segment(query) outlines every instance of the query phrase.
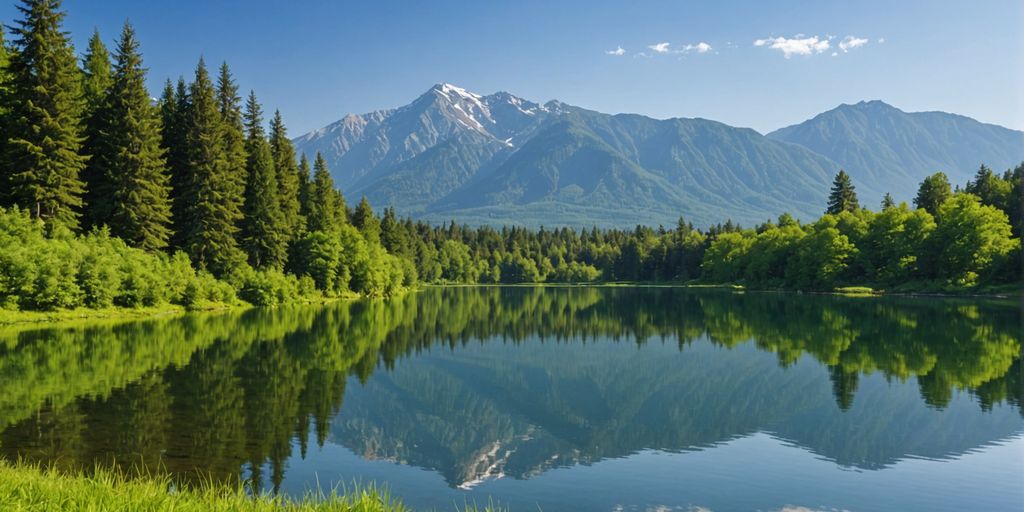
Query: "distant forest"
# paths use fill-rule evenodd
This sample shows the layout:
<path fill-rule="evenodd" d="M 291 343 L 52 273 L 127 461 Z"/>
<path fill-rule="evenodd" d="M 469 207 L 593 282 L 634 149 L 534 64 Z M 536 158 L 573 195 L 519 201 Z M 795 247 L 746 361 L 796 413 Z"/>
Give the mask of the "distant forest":
<path fill-rule="evenodd" d="M 676 226 L 589 230 L 470 227 L 453 222 L 440 226 L 399 218 L 391 208 L 378 215 L 364 197 L 353 209 L 335 186 L 322 155 L 296 155 L 279 111 L 267 116 L 253 91 L 244 100 L 226 62 L 212 75 L 201 57 L 191 80 L 167 81 L 155 105 L 148 90 L 141 50 L 132 26 L 127 21 L 111 53 L 97 32 L 79 57 L 62 27 L 64 15 L 60 0 L 23 0 L 17 5 L 22 17 L 7 29 L 9 41 L 0 44 L 0 308 L 20 310 L 149 306 L 170 303 L 193 307 L 242 301 L 270 305 L 349 294 L 389 296 L 420 283 L 506 283 L 636 281 L 738 283 L 754 287 L 828 290 L 856 284 L 887 288 L 964 289 L 1020 282 L 1023 165 L 999 174 L 982 165 L 973 180 L 955 190 L 941 172 L 922 181 L 913 208 L 886 199 L 876 212 L 862 207 L 846 173 L 839 170 L 823 217 L 805 224 L 786 214 L 747 230 L 728 221 L 702 230 L 680 219 Z"/>

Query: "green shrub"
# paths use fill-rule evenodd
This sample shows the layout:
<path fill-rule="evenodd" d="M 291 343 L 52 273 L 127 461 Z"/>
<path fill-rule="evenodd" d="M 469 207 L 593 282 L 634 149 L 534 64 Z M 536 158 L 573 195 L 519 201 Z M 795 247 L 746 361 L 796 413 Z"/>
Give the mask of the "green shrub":
<path fill-rule="evenodd" d="M 599 270 L 592 265 L 576 262 L 567 263 L 562 262 L 552 273 L 548 278 L 548 281 L 570 283 L 578 283 L 593 282 L 599 279 L 601 274 Z"/>

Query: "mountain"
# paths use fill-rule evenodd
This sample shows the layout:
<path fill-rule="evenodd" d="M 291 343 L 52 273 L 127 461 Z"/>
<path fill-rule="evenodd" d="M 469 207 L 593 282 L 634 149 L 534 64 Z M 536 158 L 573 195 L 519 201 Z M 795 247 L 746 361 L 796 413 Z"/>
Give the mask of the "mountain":
<path fill-rule="evenodd" d="M 999 170 L 1024 159 L 1024 134 L 945 113 L 907 114 L 878 101 L 840 107 L 804 123 L 764 136 L 755 131 L 700 118 L 655 119 L 633 114 L 610 115 L 552 101 L 542 105 L 503 92 L 482 96 L 450 84 L 437 84 L 407 106 L 347 117 L 295 140 L 297 149 L 310 156 L 321 151 L 339 186 L 351 197 L 367 196 L 377 208 L 392 206 L 400 213 L 436 223 L 453 219 L 470 224 L 627 227 L 638 224 L 674 224 L 680 216 L 702 227 L 730 219 L 750 226 L 788 211 L 804 220 L 818 217 L 823 209 L 832 177 L 842 166 L 852 175 L 866 205 L 875 204 L 886 191 L 909 200 L 923 176 L 944 169 L 955 183 L 964 183 L 982 161 Z"/>
<path fill-rule="evenodd" d="M 841 165 L 853 178 L 864 204 L 875 206 L 886 192 L 890 192 L 900 201 L 914 198 L 919 182 L 925 177 L 938 171 L 945 172 L 953 184 L 962 184 L 971 178 L 982 163 L 1000 172 L 1024 161 L 1024 132 L 984 123 L 963 116 L 942 112 L 906 112 L 880 101 L 875 100 L 850 105 L 844 104 L 804 122 L 769 133 L 768 138 L 798 144 L 827 157 Z"/>
<path fill-rule="evenodd" d="M 750 225 L 788 211 L 807 218 L 819 215 L 836 164 L 802 147 L 768 139 L 754 131 L 702 119 L 657 120 L 637 115 L 608 115 L 553 101 L 543 105 L 503 92 L 482 96 L 450 84 L 437 84 L 406 107 L 351 116 L 295 139 L 297 149 L 309 155 L 322 152 L 336 181 L 349 197 L 367 196 L 376 207 L 394 206 L 400 213 L 435 222 L 453 219 L 473 224 L 570 225 L 630 226 L 640 223 L 673 225 L 680 216 L 703 226 L 730 218 Z"/>

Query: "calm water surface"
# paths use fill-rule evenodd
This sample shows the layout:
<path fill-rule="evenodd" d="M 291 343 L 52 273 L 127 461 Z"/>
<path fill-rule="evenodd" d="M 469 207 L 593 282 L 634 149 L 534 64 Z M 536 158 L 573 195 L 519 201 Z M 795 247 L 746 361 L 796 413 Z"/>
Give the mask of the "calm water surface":
<path fill-rule="evenodd" d="M 361 302 L 74 327 L 0 332 L 0 457 L 28 459 L 67 468 L 91 468 L 97 464 L 157 468 L 183 480 L 244 481 L 260 491 L 300 495 L 314 485 L 381 482 L 417 510 L 454 510 L 453 504 L 496 502 L 518 510 L 682 510 L 1019 511 L 1024 509 L 1024 419 L 1022 415 L 1021 312 L 1016 303 L 969 300 L 849 298 L 651 288 L 492 288 L 435 288 L 387 302 Z"/>

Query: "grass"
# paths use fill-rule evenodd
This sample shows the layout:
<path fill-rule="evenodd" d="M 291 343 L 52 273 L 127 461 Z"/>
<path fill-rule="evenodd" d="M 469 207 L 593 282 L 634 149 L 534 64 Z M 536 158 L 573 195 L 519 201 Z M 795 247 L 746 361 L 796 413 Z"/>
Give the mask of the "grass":
<path fill-rule="evenodd" d="M 130 320 L 182 314 L 189 312 L 222 311 L 252 308 L 252 304 L 242 301 L 233 303 L 207 302 L 188 308 L 172 304 L 163 304 L 156 306 L 128 308 L 121 307 L 61 309 L 46 311 L 0 309 L 0 327 L 30 327 L 41 324 L 60 324 L 65 326 L 72 325 L 78 321 L 113 320 Z M 294 304 L 324 304 L 340 300 L 355 300 L 362 297 L 358 294 L 346 292 L 339 297 L 319 297 L 302 299 Z"/>
<path fill-rule="evenodd" d="M 299 500 L 278 496 L 250 496 L 244 488 L 212 485 L 203 485 L 192 488 L 177 488 L 168 477 L 129 478 L 121 473 L 107 469 L 98 468 L 91 474 L 78 473 L 66 474 L 53 469 L 45 469 L 31 465 L 0 462 L 0 510 L 14 512 L 57 511 L 98 511 L 253 512 L 404 512 L 410 510 L 386 490 L 372 486 L 355 487 L 340 493 L 334 488 L 330 493 L 311 492 Z M 455 510 L 469 512 L 477 510 L 476 506 L 468 505 Z M 488 506 L 480 512 L 497 511 L 496 507 Z"/>
<path fill-rule="evenodd" d="M 839 287 L 834 289 L 834 293 L 842 295 L 862 296 L 871 295 L 881 293 L 868 286 L 847 286 L 845 287 Z"/>
<path fill-rule="evenodd" d="M 66 310 L 38 311 L 25 311 L 0 309 L 0 325 L 52 323 L 57 322 L 70 322 L 86 319 L 129 319 L 167 315 L 180 314 L 186 312 L 184 307 L 168 304 L 158 306 L 133 308 L 123 308 L 115 307 L 99 309 L 81 308 Z"/>

